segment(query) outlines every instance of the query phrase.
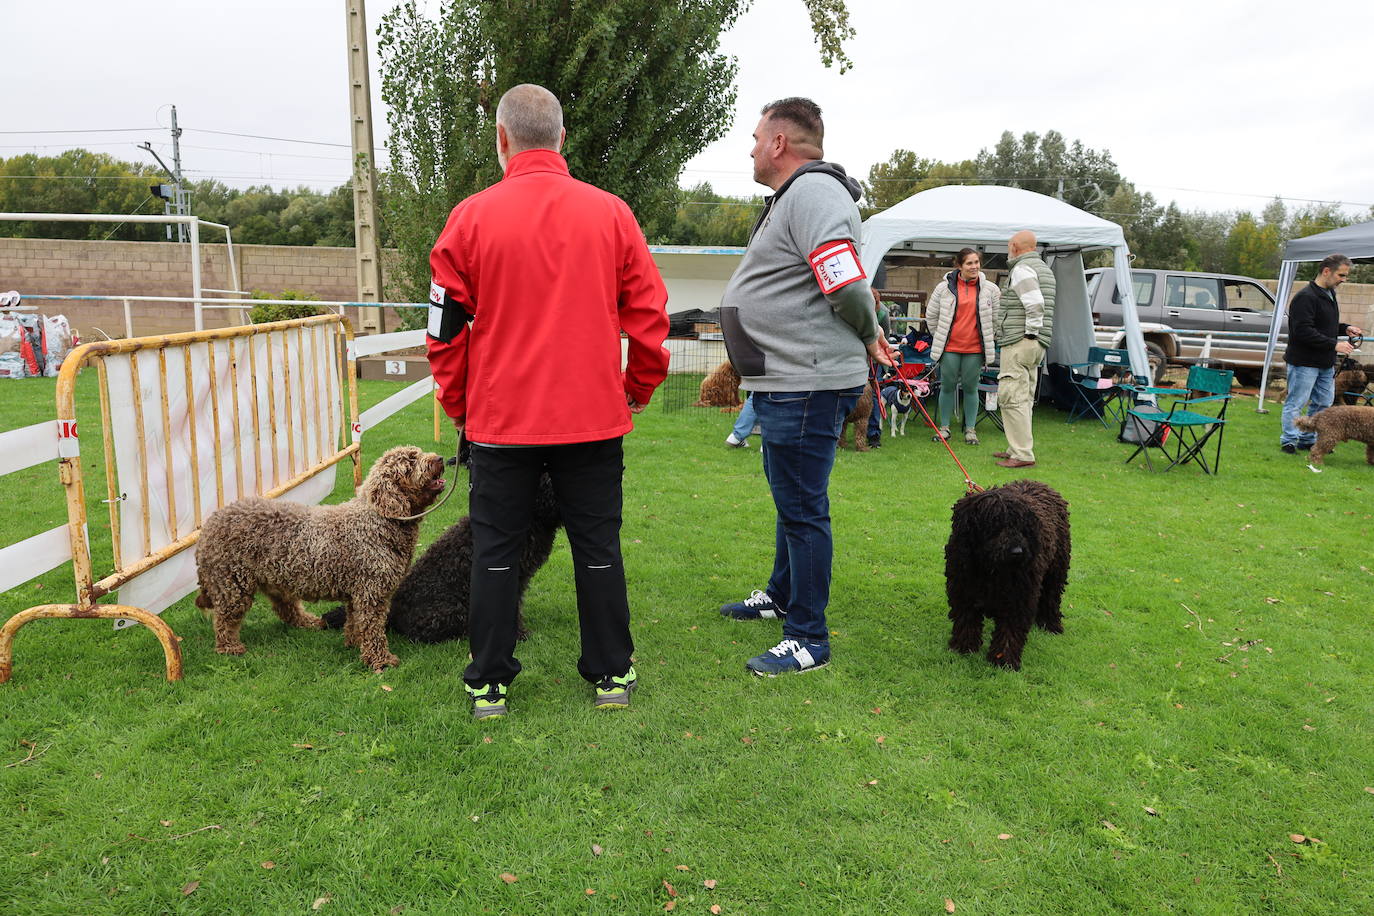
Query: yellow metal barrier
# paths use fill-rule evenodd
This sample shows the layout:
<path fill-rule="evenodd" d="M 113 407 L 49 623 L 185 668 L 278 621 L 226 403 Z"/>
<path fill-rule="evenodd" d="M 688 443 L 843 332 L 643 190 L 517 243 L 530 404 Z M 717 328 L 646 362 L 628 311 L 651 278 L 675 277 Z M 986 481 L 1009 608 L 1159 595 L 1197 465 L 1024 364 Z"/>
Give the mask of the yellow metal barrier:
<path fill-rule="evenodd" d="M 89 343 L 76 348 L 63 363 L 56 387 L 60 477 L 66 496 L 68 527 L 77 597 L 74 604 L 46 604 L 18 612 L 0 627 L 0 684 L 11 678 L 14 635 L 26 624 L 38 618 L 133 619 L 150 628 L 163 645 L 168 681 L 182 677 L 179 639 L 168 624 L 146 609 L 120 604 L 97 604 L 97 600 L 195 545 L 204 517 L 218 507 L 248 494 L 275 498 L 351 457 L 355 489 L 361 482 L 360 443 L 355 360 L 347 357 L 354 334 L 346 317 L 330 314 L 260 325 Z M 78 373 L 92 363 L 98 372 L 113 572 L 96 581 L 86 535 L 86 498 L 77 434 L 75 392 Z M 129 499 L 121 485 L 127 482 L 134 491 L 138 530 L 126 539 L 121 503 Z M 140 367 L 139 353 L 156 353 L 156 379 L 145 386 Z M 111 403 L 111 372 L 118 372 L 129 393 L 129 402 Z M 115 410 L 133 415 L 127 441 L 116 441 Z M 160 469 L 150 462 L 149 422 L 160 432 Z M 168 372 L 169 355 L 181 363 L 181 390 L 174 393 Z M 178 491 L 188 489 L 192 501 L 177 512 Z M 123 479 L 116 453 L 119 446 L 127 449 Z M 339 378 L 347 381 L 347 414 L 343 409 Z M 198 403 L 196 393 L 203 386 L 210 404 Z M 213 489 L 203 476 L 208 470 L 213 459 Z M 209 422 L 209 442 L 201 442 L 201 428 Z M 134 557 L 126 548 L 129 539 L 141 548 Z M 153 506 L 167 510 L 155 523 Z M 239 373 L 246 350 L 248 372 Z M 155 413 L 150 419 L 144 402 L 149 401 Z M 327 422 L 337 409 L 339 423 Z M 231 404 L 220 403 L 229 392 Z"/>

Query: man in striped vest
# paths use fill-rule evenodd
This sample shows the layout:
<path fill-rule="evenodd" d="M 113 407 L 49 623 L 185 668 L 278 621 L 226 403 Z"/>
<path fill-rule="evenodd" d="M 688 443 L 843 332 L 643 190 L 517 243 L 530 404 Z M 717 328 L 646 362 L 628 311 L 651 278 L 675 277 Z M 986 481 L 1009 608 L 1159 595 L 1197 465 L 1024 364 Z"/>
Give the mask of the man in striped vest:
<path fill-rule="evenodd" d="M 1008 468 L 1032 467 L 1035 463 L 1032 429 L 1032 411 L 1036 378 L 1052 338 L 1055 297 L 1055 276 L 1038 253 L 1036 237 L 1029 229 L 1013 234 L 1008 243 L 1009 272 L 1002 292 L 996 339 L 1000 352 L 998 399 L 1008 446 L 1006 451 L 994 453 L 998 465 Z"/>

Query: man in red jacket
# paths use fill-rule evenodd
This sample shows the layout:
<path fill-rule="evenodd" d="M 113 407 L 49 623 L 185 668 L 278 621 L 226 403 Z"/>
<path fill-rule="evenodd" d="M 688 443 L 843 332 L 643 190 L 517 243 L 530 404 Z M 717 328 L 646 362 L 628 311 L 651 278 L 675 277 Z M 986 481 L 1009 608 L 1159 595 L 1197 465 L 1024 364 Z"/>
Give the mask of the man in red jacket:
<path fill-rule="evenodd" d="M 519 565 L 541 472 L 551 477 L 573 554 L 582 648 L 577 670 L 594 686 L 596 708 L 626 707 L 635 682 L 626 587 L 620 547 L 623 459 L 622 438 L 667 373 L 667 292 L 629 206 L 615 196 L 572 178 L 560 151 L 565 135 L 560 102 L 547 89 L 527 83 L 508 90 L 497 107 L 497 152 L 505 178 L 455 206 L 431 254 L 432 277 L 428 353 L 442 406 L 471 443 L 470 508 L 473 548 L 470 612 L 471 661 L 463 675 L 477 718 L 505 715 L 507 688 L 521 668 L 515 657 Z M 622 371 L 621 330 L 628 338 L 628 358 Z"/>

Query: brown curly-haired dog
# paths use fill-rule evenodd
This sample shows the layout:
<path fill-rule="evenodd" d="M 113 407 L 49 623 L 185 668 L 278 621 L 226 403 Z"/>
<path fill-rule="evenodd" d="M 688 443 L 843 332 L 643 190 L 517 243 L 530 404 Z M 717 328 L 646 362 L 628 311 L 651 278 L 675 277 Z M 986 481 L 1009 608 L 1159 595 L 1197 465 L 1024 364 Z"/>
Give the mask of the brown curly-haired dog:
<path fill-rule="evenodd" d="M 702 407 L 738 408 L 743 404 L 739 394 L 741 378 L 731 363 L 727 360 L 704 378 L 700 386 L 699 399 L 691 406 Z"/>
<path fill-rule="evenodd" d="M 874 408 L 874 400 L 871 385 L 865 385 L 863 392 L 855 406 L 845 418 L 841 431 L 837 448 L 845 447 L 846 432 L 852 425 L 855 450 L 862 452 L 871 450 L 867 443 L 867 429 L 871 414 Z"/>
<path fill-rule="evenodd" d="M 338 505 L 308 506 L 283 500 L 252 498 L 238 500 L 212 513 L 203 524 L 197 548 L 198 577 L 201 590 L 195 604 L 213 612 L 217 653 L 244 654 L 239 630 L 257 592 L 267 595 L 277 615 L 290 626 L 321 629 L 322 619 L 303 610 L 302 601 L 343 600 L 346 606 L 345 645 L 359 648 L 363 663 L 376 672 L 399 661 L 388 649 L 385 627 L 391 596 L 407 569 L 418 538 L 419 520 L 404 520 L 432 504 L 443 489 L 444 459 L 415 447 L 397 447 L 378 457 L 354 499 Z"/>
<path fill-rule="evenodd" d="M 1320 411 L 1314 416 L 1300 416 L 1294 421 L 1298 428 L 1317 433 L 1318 439 L 1309 452 L 1309 462 L 1315 466 L 1321 466 L 1324 456 L 1330 453 L 1338 443 L 1353 440 L 1366 443 L 1366 462 L 1374 466 L 1374 407 L 1358 406 L 1332 406 Z"/>
<path fill-rule="evenodd" d="M 1354 405 L 1358 403 L 1365 391 L 1369 377 L 1368 370 L 1355 360 L 1345 357 L 1342 362 L 1337 373 L 1334 378 L 1334 389 L 1336 397 L 1340 403 L 1347 405 Z"/>

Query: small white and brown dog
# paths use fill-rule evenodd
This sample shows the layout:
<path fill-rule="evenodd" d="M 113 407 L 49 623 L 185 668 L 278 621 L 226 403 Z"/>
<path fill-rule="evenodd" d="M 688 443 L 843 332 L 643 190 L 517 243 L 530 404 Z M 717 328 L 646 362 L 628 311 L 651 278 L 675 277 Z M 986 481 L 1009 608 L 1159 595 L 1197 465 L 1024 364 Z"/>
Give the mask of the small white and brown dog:
<path fill-rule="evenodd" d="M 882 399 L 887 408 L 889 418 L 891 425 L 891 435 L 896 436 L 900 435 L 904 436 L 906 423 L 913 406 L 912 397 L 906 386 L 899 384 L 893 384 L 882 388 Z"/>

